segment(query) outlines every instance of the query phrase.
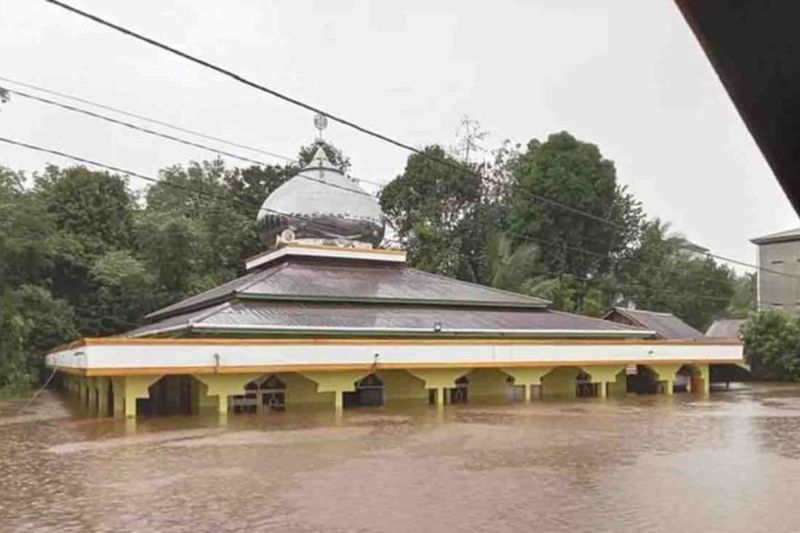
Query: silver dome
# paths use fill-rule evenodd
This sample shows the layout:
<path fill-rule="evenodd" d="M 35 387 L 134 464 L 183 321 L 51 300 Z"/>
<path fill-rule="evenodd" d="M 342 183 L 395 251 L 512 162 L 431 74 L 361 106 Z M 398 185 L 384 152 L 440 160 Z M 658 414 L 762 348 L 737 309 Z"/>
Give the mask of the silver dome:
<path fill-rule="evenodd" d="M 275 244 L 277 237 L 282 235 L 297 239 L 315 239 L 369 243 L 375 245 L 382 241 L 385 229 L 385 222 L 378 200 L 361 189 L 355 181 L 345 175 L 329 161 L 324 149 L 319 146 L 310 163 L 297 174 L 272 192 L 263 203 L 257 219 L 261 240 L 268 246 Z"/>

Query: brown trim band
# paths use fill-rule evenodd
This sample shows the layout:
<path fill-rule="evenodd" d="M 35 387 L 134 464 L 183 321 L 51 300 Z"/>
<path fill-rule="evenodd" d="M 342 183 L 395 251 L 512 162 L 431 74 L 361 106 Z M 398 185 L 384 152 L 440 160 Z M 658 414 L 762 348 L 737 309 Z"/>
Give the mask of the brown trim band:
<path fill-rule="evenodd" d="M 713 360 L 693 359 L 689 360 L 626 361 L 569 361 L 505 362 L 501 361 L 479 362 L 427 363 L 386 363 L 377 365 L 369 364 L 351 365 L 273 365 L 227 366 L 219 367 L 207 366 L 99 368 L 86 368 L 58 367 L 59 372 L 90 377 L 149 375 L 205 374 L 216 374 L 316 372 L 403 370 L 448 369 L 467 368 L 471 369 L 484 368 L 530 368 L 553 367 L 575 367 L 618 366 L 622 368 L 628 365 L 637 364 L 646 366 L 672 364 L 741 364 L 744 360 Z"/>
<path fill-rule="evenodd" d="M 555 338 L 527 339 L 494 338 L 462 339 L 444 338 L 440 339 L 386 338 L 273 338 L 266 339 L 250 338 L 144 338 L 107 337 L 103 338 L 85 338 L 63 347 L 57 348 L 54 352 L 86 346 L 129 345 L 280 345 L 373 345 L 377 344 L 396 345 L 565 345 L 644 345 L 659 346 L 663 345 L 676 346 L 742 346 L 741 340 L 732 339 L 661 340 L 620 338 L 616 339 L 559 339 Z"/>

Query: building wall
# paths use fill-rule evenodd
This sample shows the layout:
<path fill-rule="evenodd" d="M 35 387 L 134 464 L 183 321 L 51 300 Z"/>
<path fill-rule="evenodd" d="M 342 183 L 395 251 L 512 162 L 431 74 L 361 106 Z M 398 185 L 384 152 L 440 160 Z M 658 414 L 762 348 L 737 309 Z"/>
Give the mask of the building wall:
<path fill-rule="evenodd" d="M 507 374 L 497 369 L 486 368 L 472 371 L 467 375 L 469 395 L 472 397 L 481 398 L 491 397 L 500 399 L 508 396 L 509 383 Z"/>
<path fill-rule="evenodd" d="M 800 314 L 800 279 L 780 275 L 760 270 L 758 278 L 759 309 L 779 308 Z M 800 276 L 800 239 L 799 241 L 783 242 L 763 244 L 759 246 L 759 267 L 796 276 Z"/>
<path fill-rule="evenodd" d="M 377 373 L 383 382 L 387 403 L 414 401 L 427 402 L 429 393 L 425 388 L 424 382 L 403 370 L 388 370 Z"/>

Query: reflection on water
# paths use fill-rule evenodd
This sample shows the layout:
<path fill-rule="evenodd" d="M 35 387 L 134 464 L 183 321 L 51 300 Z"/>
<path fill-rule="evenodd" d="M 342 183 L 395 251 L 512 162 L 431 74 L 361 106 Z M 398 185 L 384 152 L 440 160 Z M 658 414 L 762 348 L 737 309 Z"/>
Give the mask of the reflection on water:
<path fill-rule="evenodd" d="M 524 529 L 552 532 L 599 531 L 796 531 L 800 512 L 794 501 L 800 482 L 800 388 L 791 386 L 754 386 L 704 398 L 685 396 L 502 405 L 451 406 L 443 412 L 427 407 L 353 410 L 338 419 L 331 413 L 284 413 L 267 416 L 232 416 L 223 424 L 215 417 L 157 418 L 135 422 L 83 419 L 73 416 L 59 396 L 44 394 L 24 415 L 17 412 L 21 404 L 0 404 L 0 531 L 50 531 L 122 530 L 319 531 L 520 531 Z"/>

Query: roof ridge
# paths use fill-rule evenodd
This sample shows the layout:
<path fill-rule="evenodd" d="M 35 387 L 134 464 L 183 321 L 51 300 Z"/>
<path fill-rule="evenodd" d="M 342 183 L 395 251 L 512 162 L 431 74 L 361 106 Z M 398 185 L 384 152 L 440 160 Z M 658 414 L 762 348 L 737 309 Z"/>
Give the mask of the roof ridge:
<path fill-rule="evenodd" d="M 528 295 L 496 288 L 478 283 L 470 282 L 439 274 L 435 274 L 427 272 L 411 267 L 406 267 L 408 270 L 438 279 L 442 278 L 449 281 L 472 286 L 476 286 L 489 291 L 511 296 L 519 297 L 527 299 L 544 306 L 549 309 L 551 301 Z"/>
<path fill-rule="evenodd" d="M 627 330 L 631 327 L 638 328 L 645 331 L 654 331 L 639 323 L 639 326 L 633 325 L 624 325 L 608 320 L 602 318 L 583 315 L 557 310 L 548 309 L 548 312 L 557 314 L 573 316 L 577 316 L 583 319 L 601 322 L 605 324 L 613 324 L 613 326 L 623 330 Z"/>
<path fill-rule="evenodd" d="M 628 312 L 633 313 L 643 313 L 656 315 L 669 316 L 673 317 L 678 318 L 674 313 L 654 311 L 643 309 L 632 309 L 616 307 L 614 309 L 620 312 L 624 313 Z"/>
<path fill-rule="evenodd" d="M 291 260 L 287 260 L 275 265 L 271 268 L 266 268 L 262 270 L 259 274 L 254 276 L 251 282 L 241 287 L 237 290 L 232 291 L 231 294 L 236 294 L 246 290 L 250 287 L 258 282 L 266 280 L 285 268 L 290 261 Z"/>

